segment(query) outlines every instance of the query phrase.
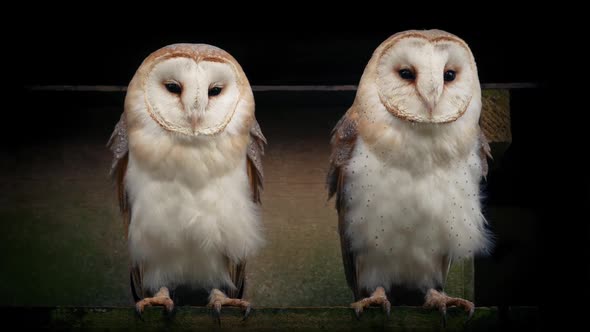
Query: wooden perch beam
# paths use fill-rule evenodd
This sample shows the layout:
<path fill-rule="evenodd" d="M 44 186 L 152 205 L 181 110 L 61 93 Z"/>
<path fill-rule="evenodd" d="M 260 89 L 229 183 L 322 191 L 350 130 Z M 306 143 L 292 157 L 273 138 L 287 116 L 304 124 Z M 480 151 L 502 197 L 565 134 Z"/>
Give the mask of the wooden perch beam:
<path fill-rule="evenodd" d="M 389 322 L 380 308 L 370 308 L 364 312 L 360 320 L 356 319 L 351 309 L 344 307 L 299 307 L 277 308 L 264 307 L 254 309 L 248 320 L 242 322 L 242 312 L 237 308 L 222 308 L 221 326 L 218 326 L 212 315 L 212 311 L 205 307 L 178 307 L 172 317 L 167 317 L 161 307 L 148 307 L 140 320 L 132 307 L 36 307 L 30 308 L 10 307 L 2 309 L 3 315 L 7 315 L 4 320 L 12 321 L 18 328 L 35 327 L 54 329 L 103 329 L 148 330 L 172 330 L 261 331 L 275 331 L 279 330 L 298 331 L 373 331 L 377 330 L 400 331 L 442 330 L 440 314 L 436 311 L 428 310 L 417 307 L 394 307 Z M 483 331 L 512 329 L 537 330 L 539 326 L 537 309 L 532 307 L 513 307 L 503 312 L 494 307 L 478 307 L 471 321 L 465 323 L 466 315 L 461 309 L 449 308 L 446 331 Z"/>

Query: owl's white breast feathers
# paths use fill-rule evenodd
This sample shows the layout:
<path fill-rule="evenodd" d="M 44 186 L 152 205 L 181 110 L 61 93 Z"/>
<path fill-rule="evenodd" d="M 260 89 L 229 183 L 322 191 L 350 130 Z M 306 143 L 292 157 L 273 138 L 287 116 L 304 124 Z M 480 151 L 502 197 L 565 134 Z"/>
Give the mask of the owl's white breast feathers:
<path fill-rule="evenodd" d="M 132 218 L 129 230 L 129 243 L 131 258 L 134 264 L 141 263 L 144 269 L 144 288 L 155 290 L 164 285 L 171 287 L 184 283 L 207 287 L 219 287 L 232 284 L 227 271 L 225 257 L 236 263 L 242 261 L 255 252 L 263 244 L 258 205 L 253 202 L 246 171 L 246 145 L 249 137 L 230 125 L 226 131 L 218 135 L 201 138 L 185 138 L 165 131 L 152 121 L 145 120 L 142 127 L 130 128 L 130 151 L 126 182 L 132 209 L 131 214 Z M 238 113 L 231 123 L 243 123 L 245 115 Z"/>
<path fill-rule="evenodd" d="M 479 185 L 481 170 L 477 140 L 471 134 L 473 128 L 469 114 L 448 125 L 417 125 L 395 118 L 380 105 L 365 109 L 361 117 L 360 134 L 352 157 L 345 168 L 346 180 L 343 197 L 346 203 L 346 234 L 351 240 L 351 248 L 358 256 L 359 285 L 369 290 L 379 286 L 388 287 L 393 284 L 409 285 L 421 288 L 427 288 L 442 284 L 443 274 L 447 267 L 443 265 L 443 255 L 456 260 L 486 250 L 488 244 L 484 218 L 481 212 Z"/>

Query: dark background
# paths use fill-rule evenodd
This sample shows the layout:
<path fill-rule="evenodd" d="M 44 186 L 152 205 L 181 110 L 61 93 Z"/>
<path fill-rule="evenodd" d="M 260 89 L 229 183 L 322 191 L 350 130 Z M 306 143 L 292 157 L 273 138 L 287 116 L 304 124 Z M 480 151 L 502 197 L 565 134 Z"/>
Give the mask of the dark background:
<path fill-rule="evenodd" d="M 515 30 L 509 25 L 490 26 L 485 20 L 474 24 L 438 24 L 430 22 L 411 24 L 393 24 L 385 29 L 367 32 L 355 30 L 317 31 L 276 31 L 271 28 L 261 31 L 219 31 L 208 29 L 185 29 L 168 27 L 151 31 L 134 31 L 133 27 L 126 27 L 106 29 L 76 29 L 74 33 L 70 26 L 45 27 L 35 35 L 34 51 L 24 53 L 29 60 L 26 68 L 29 72 L 24 76 L 26 84 L 107 84 L 126 85 L 143 59 L 152 52 L 164 45 L 181 42 L 213 44 L 226 50 L 240 62 L 252 84 L 356 84 L 374 49 L 393 33 L 413 28 L 418 29 L 439 28 L 458 35 L 470 45 L 477 62 L 481 81 L 486 83 L 497 82 L 542 82 L 550 69 L 542 65 L 542 58 L 548 51 L 536 26 Z"/>
<path fill-rule="evenodd" d="M 188 29 L 165 23 L 141 29 L 135 24 L 105 19 L 104 23 L 87 23 L 58 20 L 44 24 L 29 36 L 23 53 L 24 71 L 20 76 L 23 87 L 47 84 L 126 85 L 143 59 L 159 47 L 176 42 L 200 42 L 213 44 L 226 50 L 240 62 L 252 85 L 281 84 L 357 84 L 361 74 L 374 49 L 391 34 L 408 29 L 440 28 L 460 36 L 469 44 L 474 54 L 482 83 L 533 82 L 538 88 L 511 90 L 511 110 L 513 142 L 486 185 L 487 203 L 528 209 L 534 218 L 524 229 L 515 226 L 508 242 L 498 235 L 496 249 L 490 257 L 479 260 L 476 266 L 485 268 L 486 273 L 476 285 L 477 305 L 541 305 L 543 316 L 557 308 L 569 312 L 577 307 L 561 299 L 574 300 L 589 296 L 588 217 L 578 213 L 589 206 L 587 166 L 580 160 L 579 154 L 587 154 L 588 148 L 581 149 L 561 132 L 577 131 L 575 122 L 559 115 L 567 113 L 555 106 L 554 79 L 570 65 L 548 61 L 555 50 L 548 46 L 546 21 L 540 19 L 527 22 L 501 16 L 466 21 L 452 18 L 456 13 L 441 13 L 442 19 L 422 19 L 396 14 L 390 23 L 382 24 L 377 31 L 361 31 L 354 29 L 355 21 L 348 26 L 307 26 L 304 16 L 294 32 L 280 31 L 272 23 L 255 32 L 239 28 L 229 31 L 218 31 L 203 24 Z M 79 134 L 112 128 L 120 112 L 88 118 L 82 110 L 89 105 L 122 105 L 124 93 L 33 92 L 23 88 L 28 111 L 11 113 L 12 121 L 26 123 L 32 135 L 14 135 L 12 125 L 2 132 L 17 144 L 9 144 L 9 150 L 42 140 L 74 139 Z M 353 100 L 353 93 L 260 93 L 255 95 L 258 107 L 257 116 L 263 127 L 281 120 L 273 116 L 272 109 L 286 102 L 297 105 L 329 105 L 342 110 L 326 117 L 334 124 Z M 526 260 L 506 268 L 503 263 L 520 250 L 526 250 Z M 488 288 L 499 275 L 510 275 L 503 287 Z M 531 245 L 521 249 L 514 236 Z M 85 121 L 93 124 L 90 128 L 78 126 Z M 292 123 L 293 127 L 304 129 L 304 123 Z"/>

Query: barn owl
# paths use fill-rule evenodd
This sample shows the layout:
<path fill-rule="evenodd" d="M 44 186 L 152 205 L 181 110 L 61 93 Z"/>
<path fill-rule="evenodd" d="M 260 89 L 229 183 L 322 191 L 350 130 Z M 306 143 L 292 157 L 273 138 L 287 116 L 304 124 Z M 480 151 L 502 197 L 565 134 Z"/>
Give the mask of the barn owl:
<path fill-rule="evenodd" d="M 216 47 L 203 44 L 175 44 L 159 49 L 146 58 L 136 72 L 128 87 L 124 111 L 108 143 L 114 155 L 111 171 L 117 185 L 119 205 L 125 222 L 131 265 L 131 286 L 138 313 L 142 313 L 145 306 L 161 305 L 171 312 L 178 297 L 185 304 L 197 305 L 206 303 L 214 308 L 218 318 L 222 305 L 239 306 L 245 311 L 244 319 L 250 311 L 250 303 L 241 299 L 244 290 L 246 261 L 264 244 L 259 207 L 263 176 L 261 159 L 266 141 L 255 118 L 253 96 L 248 80 L 238 62 L 228 53 Z"/>
<path fill-rule="evenodd" d="M 389 317 L 391 304 L 422 305 L 440 310 L 446 320 L 447 306 L 460 306 L 472 315 L 475 306 L 470 301 L 449 297 L 442 291 L 451 262 L 489 250 L 490 240 L 480 202 L 480 179 L 487 174 L 487 157 L 491 152 L 478 123 L 481 109 L 481 93 L 475 60 L 467 44 L 456 36 L 439 30 L 401 32 L 385 40 L 374 52 L 362 75 L 354 103 L 332 131 L 330 166 L 327 181 L 330 198 L 335 194 L 342 254 L 347 281 L 354 294 L 355 302 L 351 304 L 357 316 L 369 305 L 381 305 Z"/>

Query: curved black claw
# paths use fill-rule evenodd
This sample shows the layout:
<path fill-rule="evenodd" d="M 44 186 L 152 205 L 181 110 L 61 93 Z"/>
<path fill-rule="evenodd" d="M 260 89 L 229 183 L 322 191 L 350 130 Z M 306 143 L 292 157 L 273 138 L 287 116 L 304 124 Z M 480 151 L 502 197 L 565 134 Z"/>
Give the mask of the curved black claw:
<path fill-rule="evenodd" d="M 142 310 L 139 308 L 141 307 L 135 306 L 135 312 L 137 317 L 142 321 L 144 321 L 144 319 L 142 315 Z"/>
<path fill-rule="evenodd" d="M 383 303 L 383 308 L 386 314 L 387 320 L 390 320 L 391 310 L 391 303 L 388 301 L 387 301 Z"/>
<path fill-rule="evenodd" d="M 447 313 L 446 306 L 444 306 L 440 308 L 442 324 L 443 328 L 446 328 L 447 324 Z"/>
<path fill-rule="evenodd" d="M 214 305 L 214 309 L 213 312 L 214 320 L 219 324 L 217 325 L 221 326 L 221 306 Z"/>
<path fill-rule="evenodd" d="M 360 321 L 361 313 L 362 313 L 362 309 L 360 308 L 354 308 L 354 311 L 356 319 Z"/>
<path fill-rule="evenodd" d="M 167 308 L 169 307 L 165 307 L 164 312 L 164 316 L 169 319 L 173 318 L 175 316 L 176 312 L 176 306 L 175 306 L 170 309 Z"/>
<path fill-rule="evenodd" d="M 248 317 L 251 311 L 251 306 L 249 303 L 248 306 L 246 308 L 244 315 L 242 319 L 242 321 L 245 321 Z"/>
<path fill-rule="evenodd" d="M 466 320 L 466 322 L 469 322 L 472 318 L 474 314 L 474 309 L 476 308 L 472 307 L 469 311 L 468 316 Z"/>

